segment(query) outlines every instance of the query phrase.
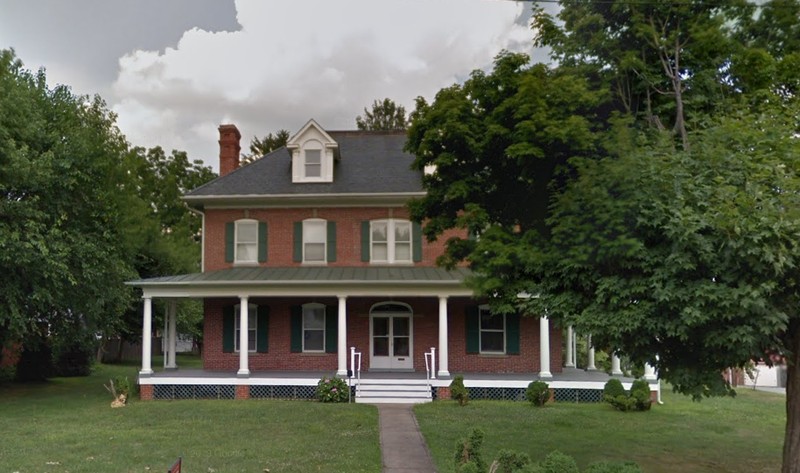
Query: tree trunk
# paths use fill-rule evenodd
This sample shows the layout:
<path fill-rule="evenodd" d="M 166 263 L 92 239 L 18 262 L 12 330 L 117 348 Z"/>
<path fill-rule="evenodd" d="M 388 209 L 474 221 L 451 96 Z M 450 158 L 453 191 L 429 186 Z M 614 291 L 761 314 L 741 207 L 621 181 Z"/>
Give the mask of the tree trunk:
<path fill-rule="evenodd" d="M 790 323 L 789 327 L 790 333 L 788 347 L 789 353 L 786 362 L 787 375 L 786 396 L 786 423 L 784 444 L 782 473 L 800 473 L 800 324 Z"/>

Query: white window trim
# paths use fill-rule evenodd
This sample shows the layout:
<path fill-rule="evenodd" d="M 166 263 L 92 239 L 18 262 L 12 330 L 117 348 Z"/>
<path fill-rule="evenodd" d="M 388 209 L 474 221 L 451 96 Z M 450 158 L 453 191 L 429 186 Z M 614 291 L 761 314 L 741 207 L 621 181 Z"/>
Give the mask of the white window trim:
<path fill-rule="evenodd" d="M 491 313 L 488 305 L 480 305 L 478 315 L 479 348 L 479 354 L 500 355 L 506 354 L 507 340 L 507 322 L 505 314 L 496 314 L 495 316 L 502 317 L 503 322 L 503 326 L 502 330 L 494 329 L 482 329 L 482 316 L 484 311 Z M 487 351 L 483 350 L 483 345 L 482 340 L 484 332 L 490 332 L 494 333 L 503 332 L 503 347 L 502 351 Z"/>
<path fill-rule="evenodd" d="M 257 326 L 258 319 L 257 314 L 257 305 L 253 303 L 248 303 L 248 332 L 254 332 L 253 344 L 248 343 L 248 353 L 255 353 L 257 350 L 258 337 Z M 237 303 L 234 307 L 234 352 L 239 353 L 240 335 L 240 323 L 241 305 Z M 252 320 L 253 324 L 249 324 Z"/>
<path fill-rule="evenodd" d="M 303 229 L 302 230 L 302 263 L 309 265 L 323 265 L 327 264 L 327 253 L 328 249 L 327 234 L 327 220 L 316 218 L 302 220 Z M 306 243 L 321 243 L 319 242 L 314 242 L 307 240 L 309 232 L 307 231 L 306 224 L 318 224 L 322 226 L 322 232 L 323 256 L 322 260 L 308 261 L 306 255 Z"/>
<path fill-rule="evenodd" d="M 410 220 L 400 219 L 382 219 L 370 221 L 370 262 L 384 264 L 413 264 L 414 241 L 413 226 Z M 386 243 L 387 247 L 387 260 L 376 260 L 374 254 L 373 225 L 385 223 L 387 227 L 386 233 L 387 237 Z M 395 231 L 397 223 L 406 224 L 409 229 L 409 238 L 408 242 L 409 248 L 409 259 L 398 260 L 396 257 L 396 250 Z"/>
<path fill-rule="evenodd" d="M 325 353 L 326 345 L 325 347 L 326 336 L 327 314 L 327 310 L 325 304 L 315 303 L 309 303 L 302 305 L 302 353 Z M 306 313 L 306 309 L 321 309 L 324 311 L 324 315 L 322 327 L 322 348 L 319 350 L 306 349 L 305 345 L 306 319 L 305 320 Z M 320 329 L 311 329 L 316 330 Z"/>
<path fill-rule="evenodd" d="M 258 264 L 258 248 L 259 244 L 258 237 L 258 221 L 253 219 L 242 219 L 235 221 L 234 244 L 234 265 L 247 265 Z M 251 260 L 240 259 L 239 252 L 240 238 L 240 224 L 251 224 L 255 226 L 255 232 L 256 238 L 252 243 L 254 246 L 254 252 L 253 250 L 254 258 Z M 244 243 L 250 243 L 252 242 L 241 242 Z"/>

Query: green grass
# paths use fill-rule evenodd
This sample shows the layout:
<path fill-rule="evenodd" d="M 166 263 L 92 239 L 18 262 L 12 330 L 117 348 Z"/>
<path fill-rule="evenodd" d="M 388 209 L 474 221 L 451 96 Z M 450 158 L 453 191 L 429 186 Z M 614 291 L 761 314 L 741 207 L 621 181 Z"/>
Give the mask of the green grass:
<path fill-rule="evenodd" d="M 473 428 L 480 427 L 485 433 L 483 456 L 489 463 L 504 448 L 527 453 L 536 462 L 555 449 L 574 457 L 582 469 L 596 461 L 635 461 L 647 473 L 674 472 L 689 473 L 712 472 L 748 473 L 780 471 L 785 415 L 785 396 L 740 389 L 736 398 L 706 399 L 698 403 L 664 389 L 664 406 L 654 406 L 650 412 L 619 413 L 606 404 L 586 404 L 558 403 L 536 408 L 526 403 L 491 401 L 471 401 L 467 406 L 459 407 L 455 402 L 445 401 L 416 406 L 415 413 L 438 470 L 442 472 L 452 471 L 454 446 L 457 440 L 467 436 Z"/>
<path fill-rule="evenodd" d="M 131 401 L 127 407 L 110 409 L 111 396 L 102 386 L 109 378 L 122 375 L 135 379 L 137 368 L 131 365 L 100 365 L 88 378 L 58 378 L 45 383 L 0 385 L 0 472 L 34 473 L 39 472 L 128 472 L 165 471 L 178 456 L 183 456 L 184 471 L 208 473 L 219 472 L 315 472 L 319 471 L 376 472 L 381 470 L 377 409 L 366 405 L 324 404 L 306 401 L 232 400 Z M 178 359 L 179 366 L 187 366 L 192 361 Z"/>

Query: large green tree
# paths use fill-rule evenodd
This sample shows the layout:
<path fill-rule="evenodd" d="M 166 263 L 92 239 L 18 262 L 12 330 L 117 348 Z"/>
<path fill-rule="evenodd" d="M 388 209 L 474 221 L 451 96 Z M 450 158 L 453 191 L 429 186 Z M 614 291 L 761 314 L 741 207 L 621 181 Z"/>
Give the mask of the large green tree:
<path fill-rule="evenodd" d="M 246 163 L 251 162 L 285 145 L 290 137 L 290 132 L 285 129 L 280 129 L 274 134 L 271 132 L 261 138 L 254 136 L 249 147 L 250 153 L 243 155 L 243 161 Z"/>
<path fill-rule="evenodd" d="M 23 340 L 49 330 L 53 333 L 77 326 L 89 331 L 111 325 L 116 314 L 121 314 L 130 302 L 131 292 L 122 283 L 135 275 L 123 248 L 118 242 L 124 239 L 124 231 L 119 224 L 125 213 L 119 183 L 125 182 L 125 173 L 118 165 L 126 149 L 125 140 L 114 125 L 113 117 L 99 98 L 77 97 L 65 86 L 48 88 L 43 70 L 35 74 L 26 71 L 12 51 L 0 51 L 0 288 L 0 343 Z"/>
<path fill-rule="evenodd" d="M 797 1 L 768 2 L 760 7 L 744 2 L 597 2 L 580 0 L 563 3 L 559 21 L 537 12 L 538 44 L 551 47 L 558 66 L 550 69 L 539 66 L 512 68 L 513 74 L 501 73 L 506 59 L 500 56 L 492 74 L 476 73 L 463 85 L 443 89 L 432 104 L 421 102 L 412 116 L 408 146 L 417 167 L 436 166 L 436 173 L 426 178 L 427 196 L 411 204 L 413 218 L 424 222 L 428 238 L 437 238 L 452 227 L 466 229 L 478 238 L 450 238 L 443 264 L 467 261 L 476 272 L 469 284 L 498 309 L 549 315 L 556 323 L 573 324 L 592 335 L 598 345 L 653 365 L 679 391 L 697 396 L 731 393 L 720 373 L 723 369 L 775 354 L 787 356 L 790 362 L 784 472 L 798 473 L 800 450 L 800 359 L 797 269 L 800 265 L 798 214 L 798 124 L 796 59 Z M 537 70 L 582 87 L 582 94 L 555 82 L 513 100 L 517 80 Z M 538 296 L 522 301 L 517 295 L 524 292 Z M 753 64 L 769 65 L 765 73 Z"/>

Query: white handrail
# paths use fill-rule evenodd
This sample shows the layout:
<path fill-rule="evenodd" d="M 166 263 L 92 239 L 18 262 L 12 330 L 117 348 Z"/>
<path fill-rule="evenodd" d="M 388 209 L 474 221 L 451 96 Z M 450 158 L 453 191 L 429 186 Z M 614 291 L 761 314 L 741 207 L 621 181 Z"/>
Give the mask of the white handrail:
<path fill-rule="evenodd" d="M 356 352 L 356 347 L 351 347 L 350 367 L 351 373 L 356 379 L 357 386 L 360 381 L 361 361 L 362 352 Z"/>
<path fill-rule="evenodd" d="M 435 358 L 435 347 L 431 347 L 431 351 L 424 353 L 425 362 L 426 368 L 426 378 L 430 384 L 430 379 L 436 379 Z"/>

